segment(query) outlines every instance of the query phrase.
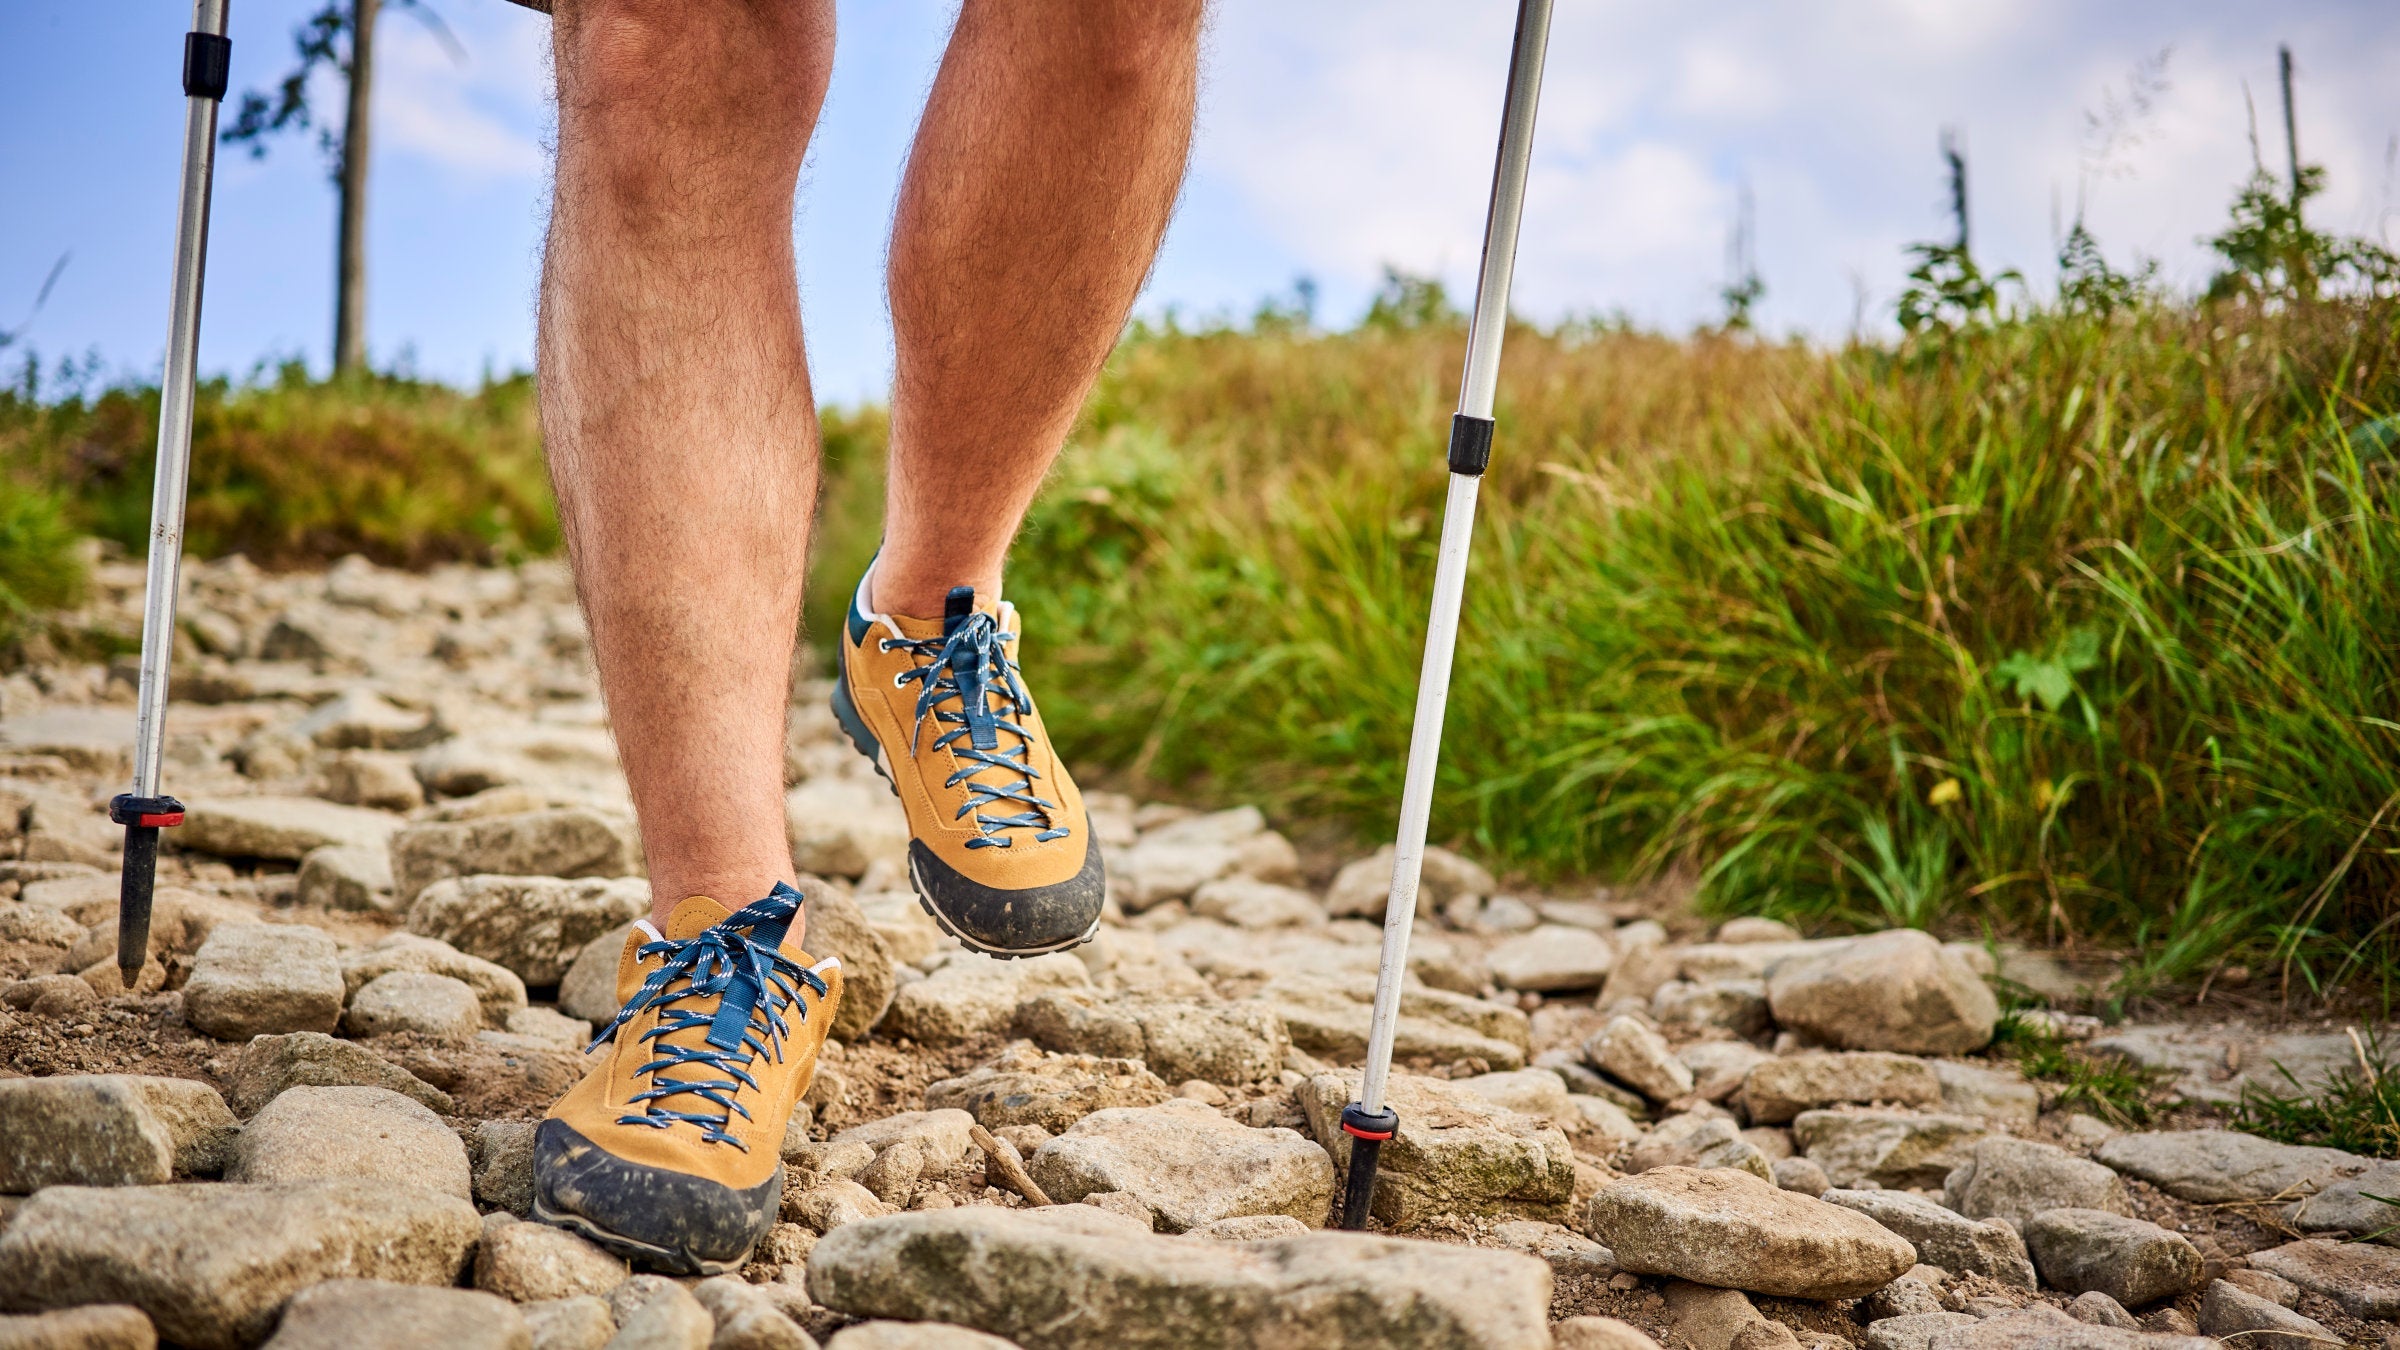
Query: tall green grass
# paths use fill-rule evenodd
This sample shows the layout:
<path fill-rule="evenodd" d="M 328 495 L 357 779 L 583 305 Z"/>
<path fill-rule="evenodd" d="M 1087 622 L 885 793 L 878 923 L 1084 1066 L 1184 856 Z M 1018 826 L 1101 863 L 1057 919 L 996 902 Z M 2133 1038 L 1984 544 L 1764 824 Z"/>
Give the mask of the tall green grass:
<path fill-rule="evenodd" d="M 1576 329 L 1512 334 L 1445 743 L 1435 834 L 1541 878 L 1695 868 L 1714 906 L 1832 924 L 1901 923 L 2099 943 L 2132 951 L 2154 979 L 2262 962 L 2306 986 L 2385 959 L 2400 840 L 2400 554 L 2391 490 L 2400 395 L 2400 307 L 2387 303 L 2028 317 L 1907 347 L 1836 352 Z M 1286 813 L 1350 821 L 1365 841 L 1388 829 L 1401 775 L 1442 493 L 1441 439 L 1463 334 L 1443 323 L 1324 336 L 1289 330 L 1138 333 L 1122 348 L 1011 563 L 1011 588 L 1028 615 L 1028 665 L 1072 754 L 1144 788 L 1211 798 L 1262 795 Z"/>

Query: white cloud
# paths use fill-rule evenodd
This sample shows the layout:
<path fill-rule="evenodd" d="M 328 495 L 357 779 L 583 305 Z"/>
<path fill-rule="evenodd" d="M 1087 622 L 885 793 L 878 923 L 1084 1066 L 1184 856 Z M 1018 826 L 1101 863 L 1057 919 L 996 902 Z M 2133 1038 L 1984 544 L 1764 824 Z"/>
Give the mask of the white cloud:
<path fill-rule="evenodd" d="M 539 177 L 545 165 L 539 137 L 547 80 L 547 21 L 528 21 L 509 14 L 496 23 L 488 13 L 471 22 L 457 5 L 444 8 L 466 56 L 460 61 L 425 26 L 403 11 L 387 8 L 377 30 L 376 129 L 384 148 L 413 154 L 463 176 L 475 178 Z"/>
<path fill-rule="evenodd" d="M 1967 144 L 1976 249 L 1988 266 L 2015 265 L 2046 286 L 2060 217 L 2071 215 L 2084 172 L 2085 115 L 2142 60 L 2172 45 L 2168 89 L 2123 160 L 2125 175 L 2086 182 L 2087 218 L 2114 259 L 2156 255 L 2179 283 L 2197 285 L 2211 268 L 2199 236 L 2214 231 L 2250 161 L 2242 99 L 2247 80 L 2280 170 L 2274 45 L 2288 39 L 2299 57 L 2303 152 L 2330 169 L 2329 191 L 2311 206 L 2320 225 L 2374 231 L 2390 214 L 2386 149 L 2400 120 L 2386 94 L 2389 70 L 2400 68 L 2400 26 L 2384 8 L 2322 0 L 2263 9 L 2229 0 L 2093 8 L 2040 0 L 2004 6 L 1959 5 L 1949 0 L 1838 0 L 1810 7 L 1744 0 L 1704 8 L 1583 0 L 1556 12 L 1516 307 L 1537 315 L 1622 306 L 1647 321 L 1676 326 L 1713 319 L 1736 183 L 1754 184 L 1768 323 L 1835 335 L 1849 326 L 1864 284 L 1869 319 L 1881 321 L 1906 269 L 1902 243 L 1946 235 L 1937 133 L 1954 125 Z M 1480 230 L 1513 4 L 1397 0 L 1365 8 L 1222 0 L 1197 172 L 1229 186 L 1302 265 L 1332 278 L 1369 279 L 1385 261 L 1468 284 Z"/>

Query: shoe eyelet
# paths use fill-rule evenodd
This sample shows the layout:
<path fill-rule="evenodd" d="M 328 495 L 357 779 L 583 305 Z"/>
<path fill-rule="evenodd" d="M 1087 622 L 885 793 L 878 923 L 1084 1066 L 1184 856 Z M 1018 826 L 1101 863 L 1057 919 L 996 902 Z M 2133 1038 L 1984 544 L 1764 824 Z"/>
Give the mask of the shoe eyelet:
<path fill-rule="evenodd" d="M 900 672 L 895 674 L 892 684 L 895 689 L 900 689 L 905 687 L 905 680 L 908 672 Z"/>
<path fill-rule="evenodd" d="M 892 646 L 891 640 L 887 639 L 880 639 L 878 643 L 878 648 L 879 652 L 888 654 Z"/>

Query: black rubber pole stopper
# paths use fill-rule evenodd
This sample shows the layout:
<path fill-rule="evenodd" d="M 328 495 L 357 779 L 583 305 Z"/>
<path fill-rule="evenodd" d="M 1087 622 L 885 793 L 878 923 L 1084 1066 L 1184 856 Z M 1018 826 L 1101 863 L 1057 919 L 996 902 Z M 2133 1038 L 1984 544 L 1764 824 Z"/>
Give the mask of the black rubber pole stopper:
<path fill-rule="evenodd" d="M 129 795 L 116 796 L 110 804 L 110 818 L 126 827 L 120 887 L 117 962 L 127 993 L 134 991 L 148 954 L 159 830 L 182 823 L 185 807 L 173 797 L 140 798 Z"/>

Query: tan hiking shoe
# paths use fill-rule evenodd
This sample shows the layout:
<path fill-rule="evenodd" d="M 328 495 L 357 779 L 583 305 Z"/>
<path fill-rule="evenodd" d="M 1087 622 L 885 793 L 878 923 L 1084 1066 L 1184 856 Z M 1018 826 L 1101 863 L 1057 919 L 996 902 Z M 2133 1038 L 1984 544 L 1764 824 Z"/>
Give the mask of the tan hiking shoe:
<path fill-rule="evenodd" d="M 782 883 L 769 896 L 732 914 L 708 897 L 690 897 L 674 908 L 662 936 L 645 921 L 629 937 L 617 972 L 621 1012 L 594 1042 L 596 1064 L 539 1125 L 535 1146 L 535 1217 L 580 1234 L 617 1254 L 666 1273 L 707 1275 L 736 1270 L 777 1218 L 783 1182 L 781 1147 L 789 1117 L 811 1079 L 842 993 L 839 959 L 814 960 L 785 936 L 801 910 L 802 896 Z"/>
<path fill-rule="evenodd" d="M 870 611 L 863 579 L 845 622 L 832 708 L 847 735 L 891 783 L 911 824 L 910 874 L 922 904 L 944 930 L 976 950 L 1004 958 L 1063 950 L 1088 940 L 1096 930 L 1105 892 L 1102 858 L 1075 785 L 1050 743 L 1017 666 L 1017 617 L 1013 606 L 962 587 L 951 590 L 943 617 L 923 619 Z"/>

